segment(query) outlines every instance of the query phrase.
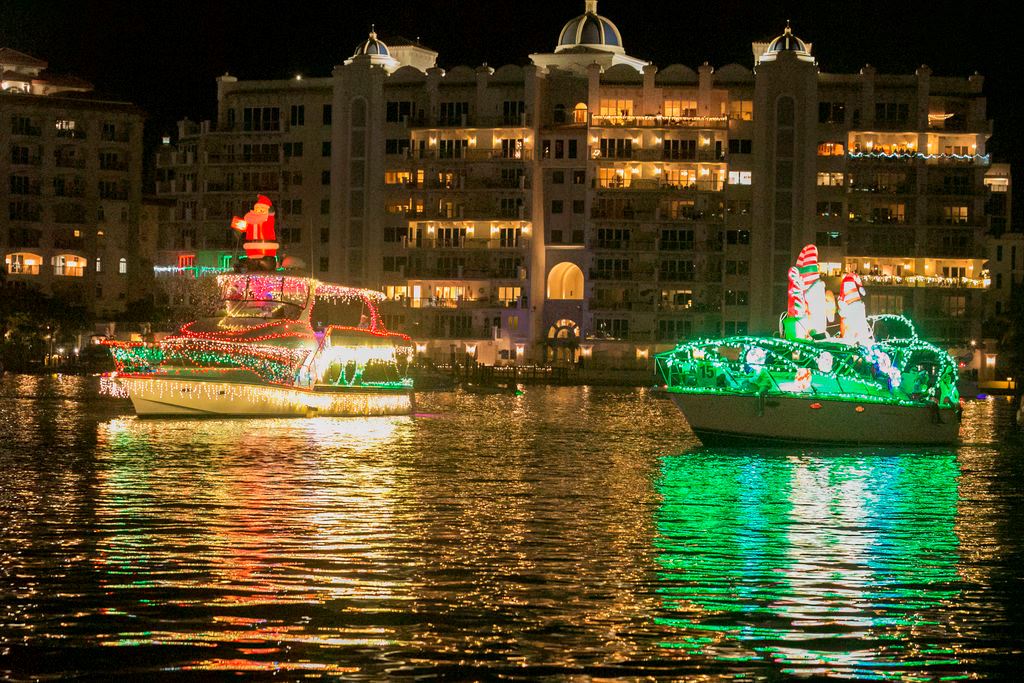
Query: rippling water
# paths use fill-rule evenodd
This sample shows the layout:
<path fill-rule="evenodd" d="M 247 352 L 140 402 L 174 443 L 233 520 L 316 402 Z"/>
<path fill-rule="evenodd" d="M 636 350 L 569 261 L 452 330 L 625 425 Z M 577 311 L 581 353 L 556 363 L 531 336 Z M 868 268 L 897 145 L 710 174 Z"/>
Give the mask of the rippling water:
<path fill-rule="evenodd" d="M 1024 567 L 1024 447 L 1007 402 L 986 401 L 967 406 L 963 447 L 919 452 L 702 449 L 687 433 L 673 405 L 639 389 L 530 388 L 523 397 L 422 394 L 416 418 L 139 421 L 124 403 L 96 398 L 93 379 L 6 376 L 0 390 L 0 675 L 17 678 L 128 675 L 145 678 L 230 672 L 375 679 L 406 676 L 491 677 L 581 676 L 776 677 L 785 673 L 908 680 L 1005 676 L 1020 664 Z"/>

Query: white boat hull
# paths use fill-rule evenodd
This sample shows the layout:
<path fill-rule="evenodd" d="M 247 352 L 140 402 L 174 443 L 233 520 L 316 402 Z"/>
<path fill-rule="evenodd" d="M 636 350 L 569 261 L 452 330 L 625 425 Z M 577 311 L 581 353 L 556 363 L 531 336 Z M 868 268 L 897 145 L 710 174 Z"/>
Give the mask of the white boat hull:
<path fill-rule="evenodd" d="M 958 438 L 960 422 L 958 411 L 951 408 L 940 409 L 923 406 L 903 406 L 864 402 L 821 400 L 807 397 L 735 395 L 723 395 L 669 392 L 697 436 L 706 445 L 727 443 L 854 444 L 873 445 L 910 444 L 935 445 L 955 443 Z"/>
<path fill-rule="evenodd" d="M 295 417 L 318 416 L 370 416 L 411 414 L 413 407 L 412 391 L 377 389 L 314 390 L 277 386 L 144 377 L 117 377 L 110 380 L 115 386 L 112 392 L 127 396 L 140 417 L 193 416 L 220 416 Z"/>

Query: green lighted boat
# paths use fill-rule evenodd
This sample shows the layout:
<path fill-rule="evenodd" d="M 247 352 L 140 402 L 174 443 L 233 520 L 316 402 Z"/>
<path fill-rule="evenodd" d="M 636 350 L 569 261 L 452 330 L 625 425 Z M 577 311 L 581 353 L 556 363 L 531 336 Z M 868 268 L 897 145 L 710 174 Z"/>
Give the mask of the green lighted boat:
<path fill-rule="evenodd" d="M 956 362 L 943 350 L 919 338 L 911 322 L 903 316 L 887 315 L 869 317 L 877 341 L 869 346 L 839 342 L 747 336 L 700 340 L 683 344 L 656 356 L 656 368 L 668 392 L 700 440 L 707 445 L 744 443 L 803 444 L 950 444 L 958 440 L 960 415 Z"/>

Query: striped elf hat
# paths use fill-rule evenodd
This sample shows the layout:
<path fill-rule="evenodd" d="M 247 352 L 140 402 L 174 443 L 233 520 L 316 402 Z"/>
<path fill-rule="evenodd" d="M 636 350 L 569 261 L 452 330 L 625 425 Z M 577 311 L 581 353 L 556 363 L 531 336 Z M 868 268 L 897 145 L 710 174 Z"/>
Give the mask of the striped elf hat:
<path fill-rule="evenodd" d="M 788 272 L 788 280 L 787 301 L 788 305 L 787 315 L 795 317 L 801 317 L 805 314 L 806 308 L 804 289 L 804 284 L 799 271 L 796 267 L 791 267 Z"/>
<path fill-rule="evenodd" d="M 800 252 L 796 264 L 796 266 L 803 280 L 805 287 L 809 287 L 819 278 L 818 254 L 817 247 L 813 244 L 807 244 Z"/>
<path fill-rule="evenodd" d="M 845 273 L 842 279 L 840 287 L 840 297 L 843 302 L 847 304 L 851 304 L 862 299 L 865 294 L 860 278 L 856 273 Z"/>

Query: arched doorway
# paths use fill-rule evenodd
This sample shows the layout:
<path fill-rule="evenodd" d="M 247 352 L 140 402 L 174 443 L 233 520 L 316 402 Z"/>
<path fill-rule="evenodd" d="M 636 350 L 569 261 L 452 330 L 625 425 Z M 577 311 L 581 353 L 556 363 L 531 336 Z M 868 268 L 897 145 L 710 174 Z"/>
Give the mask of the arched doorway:
<path fill-rule="evenodd" d="M 546 360 L 550 363 L 577 363 L 579 358 L 580 352 L 579 344 L 580 338 L 580 329 L 577 323 L 569 319 L 560 319 L 550 326 L 547 333 L 546 346 Z"/>
<path fill-rule="evenodd" d="M 582 300 L 584 292 L 584 278 L 582 270 L 575 264 L 568 262 L 562 262 L 554 266 L 549 273 L 547 284 L 547 299 L 552 300 Z"/>

